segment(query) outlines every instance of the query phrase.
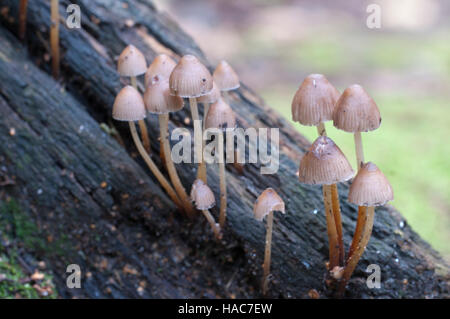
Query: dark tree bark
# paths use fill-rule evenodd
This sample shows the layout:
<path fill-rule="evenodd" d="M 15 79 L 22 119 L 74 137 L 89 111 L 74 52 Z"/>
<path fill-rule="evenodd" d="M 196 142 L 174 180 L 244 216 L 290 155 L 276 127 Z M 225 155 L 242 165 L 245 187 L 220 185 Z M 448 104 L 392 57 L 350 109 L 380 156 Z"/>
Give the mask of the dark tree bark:
<path fill-rule="evenodd" d="M 272 297 L 303 298 L 314 288 L 324 297 L 329 295 L 323 281 L 328 251 L 321 188 L 301 185 L 296 176 L 299 160 L 310 143 L 244 85 L 230 96 L 241 127 L 280 127 L 280 171 L 274 175 L 260 175 L 260 164 L 247 164 L 241 173 L 227 164 L 228 197 L 228 216 L 223 243 L 216 243 L 204 219 L 187 220 L 174 207 L 137 155 L 126 126 L 110 119 L 114 96 L 127 81 L 116 74 L 116 58 L 128 43 L 136 44 L 150 62 L 159 52 L 168 52 L 177 56 L 189 53 L 197 55 L 206 65 L 211 66 L 193 40 L 163 13 L 156 10 L 148 0 L 86 0 L 70 1 L 80 5 L 82 12 L 82 29 L 69 29 L 61 25 L 61 81 L 55 82 L 49 75 L 48 46 L 50 15 L 48 0 L 29 1 L 26 43 L 24 47 L 17 39 L 18 0 L 2 0 L 0 6 L 8 8 L 0 18 L 0 157 L 3 177 L 14 181 L 1 187 L 1 199 L 18 201 L 21 210 L 36 224 L 45 247 L 33 247 L 33 256 L 46 260 L 55 278 L 59 293 L 64 297 L 153 297 L 157 298 L 208 297 L 260 297 L 265 225 L 253 219 L 252 208 L 257 195 L 268 187 L 273 187 L 286 202 L 286 215 L 275 214 L 272 253 L 272 281 L 270 291 Z M 437 253 L 412 230 L 402 216 L 390 206 L 376 209 L 376 218 L 372 238 L 350 284 L 347 296 L 368 298 L 427 297 L 448 297 L 448 266 Z M 347 202 L 348 184 L 339 184 L 346 246 L 351 242 L 357 214 L 355 207 Z M 67 289 L 65 282 L 67 264 L 80 264 L 83 272 L 82 289 Z M 365 268 L 370 264 L 378 264 L 383 272 L 381 289 L 367 289 Z M 177 166 L 185 186 L 189 191 L 195 176 L 195 168 L 188 163 Z M 159 151 L 157 118 L 151 115 L 148 120 L 154 155 Z M 190 115 L 187 108 L 171 117 L 170 128 L 185 127 L 184 119 Z M 208 167 L 209 182 L 218 199 L 219 181 L 215 167 Z M 116 126 L 121 138 L 107 134 L 102 123 Z M 68 1 L 61 1 L 60 8 L 63 18 Z M 159 157 L 152 156 L 160 166 Z"/>

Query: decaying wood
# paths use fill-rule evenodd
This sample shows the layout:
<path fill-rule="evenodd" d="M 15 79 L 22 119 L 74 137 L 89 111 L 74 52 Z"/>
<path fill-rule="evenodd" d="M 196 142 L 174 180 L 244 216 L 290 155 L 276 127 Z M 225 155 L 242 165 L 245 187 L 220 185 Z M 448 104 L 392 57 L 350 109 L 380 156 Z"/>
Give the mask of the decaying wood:
<path fill-rule="evenodd" d="M 55 82 L 50 75 L 48 32 L 50 25 L 49 2 L 44 0 L 29 1 L 28 7 L 26 47 L 17 40 L 17 30 L 18 0 L 3 0 L 0 5 L 8 8 L 0 18 L 0 148 L 2 174 L 14 181 L 1 187 L 1 199 L 15 199 L 28 217 L 35 222 L 47 247 L 32 253 L 48 262 L 61 296 L 102 297 L 259 297 L 265 234 L 264 224 L 253 219 L 252 208 L 256 197 L 267 187 L 273 187 L 286 203 L 286 214 L 274 216 L 270 296 L 292 298 L 308 297 L 308 291 L 315 289 L 324 297 L 329 296 L 324 283 L 325 263 L 328 257 L 326 228 L 321 189 L 300 184 L 296 175 L 299 160 L 309 144 L 292 126 L 245 86 L 229 96 L 241 127 L 272 127 L 280 129 L 280 171 L 273 175 L 260 175 L 260 164 L 246 164 L 240 172 L 227 164 L 228 200 L 227 222 L 221 244 L 214 240 L 204 219 L 186 220 L 174 207 L 136 154 L 126 125 L 111 121 L 111 109 L 115 95 L 126 82 L 115 72 L 117 56 L 129 42 L 138 47 L 150 61 L 162 51 L 176 58 L 185 53 L 196 54 L 206 65 L 211 66 L 193 40 L 170 19 L 146 0 L 74 0 L 82 9 L 82 30 L 60 26 L 61 66 L 60 82 Z M 373 235 L 348 289 L 347 297 L 443 297 L 448 295 L 448 266 L 407 224 L 401 215 L 392 208 L 380 207 L 376 211 Z M 345 244 L 350 244 L 357 216 L 356 207 L 347 203 L 348 184 L 339 184 Z M 67 289 L 65 282 L 65 269 L 71 263 L 79 264 L 83 270 L 82 289 Z M 383 272 L 381 289 L 369 289 L 366 285 L 366 266 L 377 263 Z M 183 183 L 188 190 L 195 177 L 195 166 L 188 164 L 176 165 Z M 147 120 L 152 141 L 152 154 L 159 154 L 157 116 L 150 116 Z M 186 127 L 185 120 L 189 115 L 188 108 L 171 116 L 170 128 Z M 219 180 L 216 167 L 212 166 L 208 168 L 208 182 L 218 198 Z M 125 148 L 101 129 L 102 123 L 115 124 Z M 68 1 L 60 1 L 60 13 L 63 18 Z M 158 156 L 152 157 L 162 167 Z M 212 212 L 217 217 L 219 212 L 215 208 Z"/>

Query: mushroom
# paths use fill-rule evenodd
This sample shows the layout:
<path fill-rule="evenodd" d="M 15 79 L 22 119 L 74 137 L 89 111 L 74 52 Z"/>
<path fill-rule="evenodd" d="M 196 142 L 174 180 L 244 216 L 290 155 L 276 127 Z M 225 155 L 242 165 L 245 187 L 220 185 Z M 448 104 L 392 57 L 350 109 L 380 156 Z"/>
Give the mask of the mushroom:
<path fill-rule="evenodd" d="M 350 278 L 368 243 L 371 235 L 374 220 L 375 206 L 380 206 L 384 205 L 389 201 L 393 200 L 393 190 L 388 180 L 375 164 L 368 162 L 361 167 L 353 181 L 350 187 L 349 192 L 348 201 L 357 205 L 366 207 L 367 214 L 364 219 L 366 220 L 360 241 L 358 243 L 357 247 L 352 256 L 350 256 L 344 268 L 344 272 L 340 283 L 339 292 L 342 296 L 343 294 L 347 283 Z"/>
<path fill-rule="evenodd" d="M 202 211 L 203 214 L 209 223 L 214 233 L 216 239 L 219 240 L 222 238 L 221 227 L 216 223 L 214 218 L 209 211 L 209 209 L 215 206 L 215 200 L 214 195 L 210 188 L 200 179 L 196 179 L 192 185 L 191 194 L 191 199 L 195 204 L 197 209 Z"/>
<path fill-rule="evenodd" d="M 268 290 L 268 280 L 270 272 L 271 256 L 272 229 L 273 227 L 273 211 L 279 211 L 285 214 L 285 203 L 277 193 L 271 188 L 269 188 L 264 191 L 261 194 L 257 199 L 254 205 L 254 209 L 253 211 L 255 219 L 262 221 L 266 215 L 267 216 L 266 227 L 265 255 L 264 259 L 263 270 L 263 274 L 262 287 L 263 295 L 266 295 Z"/>
<path fill-rule="evenodd" d="M 145 74 L 145 89 L 150 85 L 152 81 L 156 76 L 160 79 L 169 79 L 171 73 L 176 65 L 176 62 L 166 54 L 157 55 L 148 68 Z M 164 153 L 164 148 L 162 140 L 160 140 L 160 157 L 165 166 L 166 161 Z"/>
<path fill-rule="evenodd" d="M 59 13 L 59 0 L 51 0 L 51 16 L 50 37 L 50 41 L 52 57 L 52 74 L 55 79 L 59 78 L 59 66 L 60 62 L 59 49 L 59 18 L 60 20 Z"/>
<path fill-rule="evenodd" d="M 360 85 L 355 84 L 347 88 L 337 102 L 333 115 L 333 125 L 337 128 L 354 134 L 357 164 L 358 171 L 364 162 L 364 158 L 361 133 L 374 130 L 380 126 L 381 120 L 379 109 L 374 101 Z M 347 259 L 351 257 L 359 242 L 364 228 L 364 223 L 366 212 L 364 207 L 358 208 L 358 215 L 357 222 L 351 246 L 350 247 Z"/>
<path fill-rule="evenodd" d="M 332 270 L 335 266 L 339 266 L 341 260 L 340 255 L 343 250 L 343 242 L 339 240 L 338 232 L 336 227 L 335 220 L 336 216 L 333 212 L 332 201 L 332 186 L 339 182 L 343 182 L 352 178 L 354 173 L 350 164 L 338 146 L 329 138 L 325 136 L 319 136 L 315 141 L 307 152 L 300 161 L 299 174 L 299 180 L 303 183 L 313 185 L 323 185 L 323 194 L 329 244 L 329 270 Z"/>
<path fill-rule="evenodd" d="M 172 72 L 176 65 L 176 62 L 172 58 L 165 54 L 161 54 L 155 57 L 155 58 L 148 68 L 145 74 L 145 87 L 151 84 L 152 79 L 157 76 L 161 79 L 163 78 L 168 80 Z"/>
<path fill-rule="evenodd" d="M 189 216 L 193 216 L 194 211 L 188 196 L 180 180 L 171 156 L 171 152 L 168 133 L 168 127 L 169 113 L 178 111 L 182 109 L 184 105 L 184 100 L 180 97 L 171 95 L 170 93 L 168 79 L 164 78 L 160 79 L 159 76 L 155 76 L 147 88 L 144 95 L 144 101 L 147 111 L 154 114 L 158 114 L 158 118 L 160 127 L 160 138 L 164 150 L 163 153 L 168 155 L 164 157 L 169 175 L 173 185 L 179 197 L 183 203 Z"/>
<path fill-rule="evenodd" d="M 130 77 L 131 85 L 137 90 L 138 90 L 136 77 L 145 73 L 147 69 L 147 65 L 146 60 L 142 52 L 132 45 L 128 45 L 122 52 L 119 57 L 117 67 L 119 75 L 126 77 Z M 138 122 L 144 147 L 149 154 L 151 147 L 147 129 L 146 124 L 144 120 L 137 121 Z"/>
<path fill-rule="evenodd" d="M 226 218 L 227 200 L 227 194 L 225 170 L 224 145 L 224 136 L 223 131 L 229 129 L 235 129 L 236 123 L 235 114 L 229 105 L 221 98 L 218 101 L 211 105 L 205 120 L 207 129 L 211 128 L 215 128 L 219 130 L 218 139 L 218 163 L 219 167 L 220 189 L 220 208 L 219 223 L 222 228 L 224 227 Z"/>
<path fill-rule="evenodd" d="M 233 69 L 225 60 L 221 60 L 213 73 L 213 78 L 219 88 L 223 93 L 224 97 L 229 104 L 230 102 L 229 91 L 234 90 L 240 87 L 239 78 L 237 74 Z"/>
<path fill-rule="evenodd" d="M 204 106 L 204 111 L 203 115 L 204 119 L 205 119 L 210 107 L 210 104 L 212 104 L 218 101 L 221 97 L 220 91 L 219 90 L 215 82 L 213 80 L 213 89 L 207 94 L 202 96 L 197 99 L 198 102 L 203 104 Z M 206 163 L 203 159 L 199 167 L 198 171 L 197 178 L 202 178 L 200 177 L 204 176 L 204 182 L 207 183 L 206 164 Z M 206 129 L 206 120 L 204 120 L 203 123 L 203 131 L 207 130 Z M 205 141 L 206 140 L 202 139 L 202 143 L 203 149 L 205 146 Z"/>
<path fill-rule="evenodd" d="M 154 175 L 173 201 L 179 208 L 183 209 L 183 206 L 178 197 L 175 191 L 170 184 L 157 167 L 145 150 L 138 136 L 135 125 L 135 121 L 143 120 L 146 116 L 146 111 L 144 102 L 139 92 L 133 86 L 125 86 L 117 95 L 114 102 L 112 116 L 116 120 L 129 122 L 129 125 L 133 140 L 140 154 Z"/>
<path fill-rule="evenodd" d="M 28 0 L 20 0 L 19 13 L 19 35 L 20 39 L 24 39 L 26 32 L 27 9 L 28 1 Z"/>
<path fill-rule="evenodd" d="M 205 66 L 193 55 L 185 55 L 180 60 L 172 72 L 170 76 L 169 82 L 171 94 L 185 98 L 189 98 L 189 100 L 194 127 L 194 132 L 195 158 L 201 163 L 203 160 L 202 142 L 203 138 L 202 124 L 199 129 L 195 130 L 196 121 L 200 121 L 196 97 L 197 98 L 207 94 L 213 89 L 213 82 L 211 74 Z M 206 182 L 206 168 L 204 165 L 201 171 L 199 173 L 199 178 Z"/>
<path fill-rule="evenodd" d="M 316 126 L 319 136 L 326 136 L 326 131 L 324 123 L 326 121 L 332 120 L 332 117 L 336 102 L 339 97 L 339 93 L 335 87 L 328 81 L 324 75 L 320 74 L 312 74 L 307 76 L 295 94 L 292 103 L 292 117 L 294 121 L 306 126 Z M 342 226 L 339 201 L 339 197 L 336 186 L 334 183 L 331 187 L 332 201 L 332 208 L 334 216 L 334 220 L 338 235 L 339 246 L 341 250 L 339 254 L 340 263 L 343 264 L 344 260 L 344 249 L 342 231 Z"/>
<path fill-rule="evenodd" d="M 292 103 L 292 120 L 306 126 L 316 126 L 320 136 L 326 135 L 324 123 L 326 121 L 332 120 L 333 111 L 336 103 L 339 97 L 339 93 L 333 85 L 328 81 L 324 75 L 320 74 L 312 74 L 307 76 L 295 94 Z"/>

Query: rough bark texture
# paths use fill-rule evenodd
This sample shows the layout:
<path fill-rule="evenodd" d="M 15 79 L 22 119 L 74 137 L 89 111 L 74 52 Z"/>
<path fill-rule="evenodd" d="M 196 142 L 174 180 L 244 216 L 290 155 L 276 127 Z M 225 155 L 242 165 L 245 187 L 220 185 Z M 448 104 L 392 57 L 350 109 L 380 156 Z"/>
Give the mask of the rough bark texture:
<path fill-rule="evenodd" d="M 54 275 L 60 295 L 64 297 L 152 297 L 156 298 L 229 297 L 259 297 L 264 249 L 265 226 L 252 217 L 253 204 L 260 191 L 272 186 L 286 202 L 286 215 L 274 214 L 271 297 L 306 298 L 310 289 L 316 289 L 323 298 L 329 295 L 323 281 L 328 251 L 321 188 L 301 185 L 296 176 L 298 162 L 310 143 L 244 85 L 230 96 L 241 127 L 280 127 L 280 171 L 274 175 L 260 175 L 259 164 L 246 164 L 241 174 L 231 165 L 227 165 L 228 196 L 228 214 L 224 240 L 217 244 L 204 218 L 186 220 L 175 208 L 136 155 L 126 125 L 111 121 L 110 114 L 115 95 L 127 80 L 119 78 L 115 70 L 117 56 L 127 44 L 132 43 L 142 50 L 150 62 L 160 52 L 172 53 L 175 58 L 186 53 L 196 54 L 205 64 L 210 65 L 194 41 L 163 13 L 157 11 L 148 0 L 86 0 L 70 1 L 80 5 L 82 12 L 82 29 L 69 29 L 61 24 L 61 81 L 55 82 L 49 75 L 50 66 L 47 60 L 50 17 L 49 0 L 29 1 L 26 42 L 23 46 L 17 39 L 18 0 L 1 0 L 0 35 L 0 145 L 1 175 L 13 183 L 3 183 L 0 192 L 3 208 L 7 199 L 18 203 L 21 212 L 37 225 L 36 235 L 43 244 L 20 250 L 27 260 L 44 259 Z M 378 298 L 419 297 L 448 297 L 448 265 L 407 224 L 400 214 L 390 207 L 379 207 L 377 211 L 372 238 L 348 288 L 347 297 Z M 339 184 L 343 217 L 344 240 L 348 248 L 355 227 L 356 209 L 346 201 L 348 184 Z M 73 263 L 79 264 L 83 270 L 82 289 L 68 289 L 65 284 L 66 266 Z M 382 289 L 367 289 L 365 268 L 370 264 L 378 264 L 382 271 Z M 177 165 L 182 181 L 189 191 L 195 176 L 193 165 Z M 159 154 L 157 116 L 150 116 L 147 121 L 152 139 L 153 155 Z M 185 127 L 184 120 L 190 114 L 186 108 L 171 117 L 170 128 Z M 209 183 L 218 198 L 220 184 L 215 166 L 208 168 Z M 117 126 L 121 139 L 106 133 L 101 123 Z M 60 1 L 61 16 L 65 18 L 68 1 Z M 216 219 L 219 211 L 212 209 Z"/>

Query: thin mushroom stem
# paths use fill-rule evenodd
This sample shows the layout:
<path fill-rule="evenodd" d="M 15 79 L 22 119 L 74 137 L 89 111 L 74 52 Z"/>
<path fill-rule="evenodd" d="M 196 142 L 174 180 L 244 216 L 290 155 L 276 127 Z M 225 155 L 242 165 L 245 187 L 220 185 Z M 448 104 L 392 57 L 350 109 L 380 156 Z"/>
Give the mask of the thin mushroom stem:
<path fill-rule="evenodd" d="M 220 130 L 218 138 L 218 152 L 219 160 L 218 158 L 220 185 L 220 208 L 219 223 L 222 229 L 224 228 L 226 219 L 227 203 L 227 194 L 226 179 L 225 170 L 224 147 L 224 135 L 222 130 Z"/>
<path fill-rule="evenodd" d="M 202 137 L 202 160 L 199 166 L 197 174 L 197 179 L 201 179 L 206 185 L 207 183 L 207 169 L 206 162 L 204 159 L 204 155 L 203 151 L 205 147 L 205 141 Z M 209 110 L 210 104 L 208 103 L 204 103 L 204 112 L 203 117 L 204 119 L 202 125 L 202 130 L 205 131 L 206 129 L 206 123 L 205 119 L 207 114 Z"/>
<path fill-rule="evenodd" d="M 141 134 L 143 145 L 147 153 L 150 153 L 151 149 L 151 146 L 148 132 L 145 120 L 139 120 L 138 122 L 141 133 Z M 133 77 L 130 77 L 131 85 L 138 91 L 137 80 L 135 76 L 131 76 Z"/>
<path fill-rule="evenodd" d="M 59 38 L 59 0 L 51 0 L 51 16 L 50 39 L 51 44 L 52 64 L 52 74 L 55 79 L 59 78 L 60 66 Z"/>
<path fill-rule="evenodd" d="M 173 185 L 179 197 L 183 203 L 189 216 L 193 217 L 195 213 L 193 207 L 189 198 L 180 180 L 171 156 L 170 157 L 171 151 L 169 142 L 168 131 L 168 126 L 169 114 L 159 114 L 160 133 L 160 137 L 163 144 L 164 154 L 168 154 L 165 158 L 167 170 Z"/>
<path fill-rule="evenodd" d="M 366 207 L 367 211 L 367 215 L 362 237 L 357 249 L 355 251 L 353 255 L 349 259 L 347 264 L 344 269 L 342 280 L 339 287 L 339 295 L 343 297 L 347 283 L 356 267 L 358 262 L 363 254 L 368 243 L 370 239 L 372 231 L 374 219 L 374 214 L 375 210 L 374 206 Z"/>
<path fill-rule="evenodd" d="M 330 270 L 339 265 L 339 249 L 338 237 L 334 217 L 332 203 L 332 194 L 330 185 L 323 185 L 323 192 L 325 213 L 327 225 L 327 229 L 329 244 L 329 268 Z"/>
<path fill-rule="evenodd" d="M 200 130 L 196 129 L 196 121 L 200 121 L 199 113 L 198 110 L 198 106 L 196 98 L 191 98 L 189 100 L 194 128 L 194 146 L 195 158 L 200 161 L 198 167 L 197 178 L 202 180 L 205 184 L 207 182 L 206 177 L 206 165 L 202 165 L 203 161 L 203 132 L 202 125 L 200 125 Z"/>
<path fill-rule="evenodd" d="M 149 156 L 145 150 L 137 133 L 136 127 L 134 121 L 129 121 L 130 130 L 132 135 L 133 140 L 140 154 L 148 166 L 151 171 L 155 176 L 159 182 L 166 191 L 172 200 L 179 208 L 183 210 L 184 208 L 175 191 L 167 180 L 162 174 L 157 167 L 153 161 Z"/>
<path fill-rule="evenodd" d="M 222 236 L 221 230 L 220 226 L 216 223 L 214 218 L 209 211 L 210 210 L 202 210 L 202 212 L 205 217 L 209 223 L 214 233 L 214 235 L 217 240 L 221 240 Z"/>
<path fill-rule="evenodd" d="M 342 267 L 344 264 L 345 254 L 344 249 L 343 236 L 342 225 L 340 208 L 339 199 L 338 189 L 336 184 L 332 184 L 334 185 L 331 185 L 332 205 L 333 213 L 337 232 L 339 248 L 339 262 Z"/>
<path fill-rule="evenodd" d="M 363 231 L 365 225 L 366 217 L 366 207 L 364 206 L 359 206 L 358 209 L 358 214 L 355 231 L 353 237 L 351 245 L 348 252 L 346 263 L 348 263 L 349 260 L 352 256 L 358 246 L 359 242 L 360 242 Z"/>
<path fill-rule="evenodd" d="M 362 166 L 364 163 L 364 157 L 362 141 L 361 132 L 355 132 L 354 135 L 355 146 L 356 150 L 357 170 L 359 170 Z"/>
<path fill-rule="evenodd" d="M 26 28 L 27 12 L 27 8 L 28 0 L 20 0 L 19 15 L 19 35 L 20 39 L 24 39 L 26 32 Z"/>
<path fill-rule="evenodd" d="M 267 216 L 266 227 L 266 231 L 265 252 L 263 268 L 263 276 L 262 287 L 263 295 L 266 295 L 268 291 L 269 277 L 270 273 L 271 257 L 271 246 L 272 240 L 273 218 L 273 212 L 271 211 Z"/>

